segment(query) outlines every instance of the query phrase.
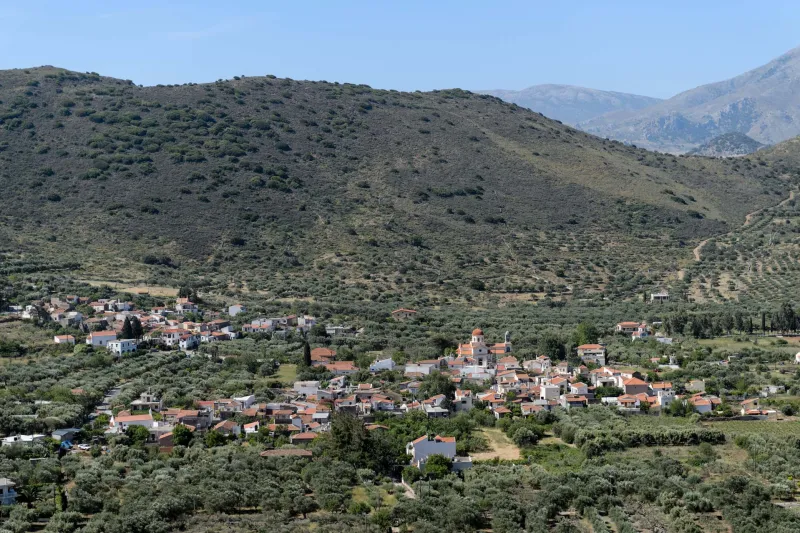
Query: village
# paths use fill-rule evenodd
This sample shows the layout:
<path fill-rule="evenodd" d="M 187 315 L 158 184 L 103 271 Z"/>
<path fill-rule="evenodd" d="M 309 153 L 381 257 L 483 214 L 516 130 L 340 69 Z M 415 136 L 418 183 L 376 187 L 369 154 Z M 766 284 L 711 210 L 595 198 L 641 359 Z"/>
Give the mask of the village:
<path fill-rule="evenodd" d="M 287 455 L 313 456 L 312 441 L 330 430 L 333 415 L 343 412 L 361 420 L 369 431 L 387 430 L 375 418 L 417 412 L 429 419 L 448 418 L 477 408 L 490 414 L 495 420 L 537 417 L 537 413 L 583 409 L 593 405 L 606 405 L 625 415 L 656 416 L 676 407 L 706 416 L 728 409 L 727 416 L 743 420 L 767 420 L 781 414 L 774 408 L 759 408 L 759 398 L 784 392 L 781 386 L 766 387 L 760 396 L 742 399 L 735 413 L 719 395 L 707 393 L 703 379 L 691 379 L 678 383 L 648 379 L 646 371 L 609 363 L 606 344 L 589 343 L 576 346 L 576 364 L 542 355 L 522 360 L 515 356 L 510 331 L 501 338 L 488 340 L 481 328 L 477 328 L 452 351 L 435 357 L 398 363 L 391 357 L 377 356 L 367 368 L 358 368 L 353 360 L 339 360 L 335 346 L 308 347 L 306 366 L 322 379 L 295 381 L 267 401 L 252 394 L 229 398 L 205 398 L 196 400 L 190 408 L 166 406 L 158 394 L 149 390 L 122 406 L 109 394 L 89 418 L 107 420 L 106 438 L 138 430 L 147 445 L 168 453 L 175 445 L 176 428 L 201 435 L 211 432 L 232 441 L 263 437 L 283 437 L 284 447 L 263 451 L 264 456 Z M 216 310 L 206 309 L 186 297 L 178 297 L 169 305 L 137 310 L 132 302 L 106 298 L 94 301 L 72 295 L 10 309 L 23 320 L 39 321 L 44 313 L 55 323 L 83 332 L 85 339 L 75 335 L 55 335 L 52 343 L 73 346 L 81 343 L 121 359 L 137 351 L 181 351 L 188 357 L 211 357 L 214 351 L 200 352 L 197 348 L 248 336 L 269 334 L 283 339 L 290 334 L 303 338 L 316 326 L 332 337 L 360 334 L 352 328 L 330 324 L 318 326 L 316 317 L 306 315 L 238 320 L 247 313 L 246 305 L 235 303 Z M 457 455 L 454 436 L 428 434 L 408 442 L 406 451 L 411 464 L 421 469 L 430 455 L 443 455 L 449 459 L 454 472 L 471 467 L 471 457 Z M 88 451 L 91 443 L 80 443 L 80 428 L 58 428 L 50 434 L 9 435 L 2 438 L 2 445 L 24 445 L 43 441 L 49 437 L 76 454 Z M 674 341 L 643 321 L 622 321 L 615 326 L 613 334 L 632 343 L 654 340 L 663 345 Z M 420 395 L 424 380 L 439 376 L 448 383 L 448 391 L 430 396 Z M 391 319 L 398 322 L 414 320 L 418 311 L 402 308 L 391 312 Z M 678 369 L 673 358 L 655 357 L 649 361 L 659 370 Z M 378 378 L 388 372 L 403 376 L 402 381 L 385 383 Z M 76 307 L 91 308 L 91 316 L 84 316 Z M 70 391 L 78 397 L 86 392 L 79 387 Z M 373 379 L 359 380 L 366 370 Z"/>

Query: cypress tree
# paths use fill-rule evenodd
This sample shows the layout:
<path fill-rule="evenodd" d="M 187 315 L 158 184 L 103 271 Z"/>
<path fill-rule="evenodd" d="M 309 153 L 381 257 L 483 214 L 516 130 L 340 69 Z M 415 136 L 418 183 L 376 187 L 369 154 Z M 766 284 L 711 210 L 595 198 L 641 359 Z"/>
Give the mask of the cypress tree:
<path fill-rule="evenodd" d="M 121 334 L 123 339 L 130 339 L 134 338 L 134 334 L 133 329 L 130 318 L 126 316 L 123 326 Z"/>
<path fill-rule="evenodd" d="M 139 318 L 134 316 L 131 321 L 132 331 L 132 338 L 139 340 L 143 335 L 143 328 Z"/>

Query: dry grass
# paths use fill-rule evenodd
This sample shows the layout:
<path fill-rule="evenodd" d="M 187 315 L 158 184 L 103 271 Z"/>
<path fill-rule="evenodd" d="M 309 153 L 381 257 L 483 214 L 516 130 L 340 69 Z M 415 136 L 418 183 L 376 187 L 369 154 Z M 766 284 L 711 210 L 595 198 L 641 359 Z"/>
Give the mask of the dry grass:
<path fill-rule="evenodd" d="M 148 294 L 153 296 L 168 297 L 176 297 L 179 289 L 172 287 L 139 285 L 131 286 L 130 283 L 85 279 L 87 280 L 76 280 L 97 287 L 104 286 L 108 286 L 123 292 L 134 294 Z"/>
<path fill-rule="evenodd" d="M 470 454 L 473 460 L 488 460 L 497 458 L 507 460 L 520 459 L 520 450 L 499 428 L 483 428 L 481 431 L 488 441 L 491 451 L 475 453 Z"/>
<path fill-rule="evenodd" d="M 281 364 L 278 371 L 274 377 L 283 383 L 291 384 L 296 380 L 297 376 L 297 365 L 293 364 Z"/>

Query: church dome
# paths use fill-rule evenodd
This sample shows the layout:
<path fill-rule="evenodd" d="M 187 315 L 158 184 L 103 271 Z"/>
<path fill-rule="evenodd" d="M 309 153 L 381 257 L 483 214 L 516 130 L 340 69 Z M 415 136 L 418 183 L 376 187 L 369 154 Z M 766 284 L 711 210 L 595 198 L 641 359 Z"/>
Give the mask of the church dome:
<path fill-rule="evenodd" d="M 472 331 L 472 335 L 475 336 L 483 336 L 483 331 L 479 328 L 477 328 Z"/>

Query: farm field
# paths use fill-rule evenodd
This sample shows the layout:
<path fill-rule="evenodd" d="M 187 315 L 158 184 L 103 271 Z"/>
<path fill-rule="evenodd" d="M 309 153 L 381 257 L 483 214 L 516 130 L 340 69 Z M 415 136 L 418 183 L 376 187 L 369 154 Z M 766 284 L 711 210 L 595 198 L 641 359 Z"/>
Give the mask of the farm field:
<path fill-rule="evenodd" d="M 97 287 L 111 287 L 123 293 L 138 294 L 147 294 L 158 297 L 175 297 L 178 293 L 178 289 L 173 287 L 150 285 L 133 285 L 129 282 L 119 282 L 99 280 L 77 280 L 89 285 Z"/>
<path fill-rule="evenodd" d="M 800 338 L 794 337 L 776 338 L 778 337 L 762 337 L 755 336 L 751 337 L 722 337 L 711 339 L 701 339 L 696 342 L 701 346 L 733 352 L 737 352 L 748 349 L 752 350 L 756 348 L 767 349 L 793 354 L 797 352 L 800 347 Z M 785 344 L 779 341 L 784 340 Z"/>
<path fill-rule="evenodd" d="M 735 421 L 704 422 L 703 426 L 720 430 L 724 432 L 728 438 L 732 438 L 738 435 L 745 435 L 762 434 L 782 437 L 800 437 L 800 422 L 794 421 L 745 421 L 733 420 Z"/>
<path fill-rule="evenodd" d="M 278 371 L 275 375 L 275 378 L 283 383 L 291 385 L 295 381 L 297 377 L 297 364 L 281 364 Z"/>

